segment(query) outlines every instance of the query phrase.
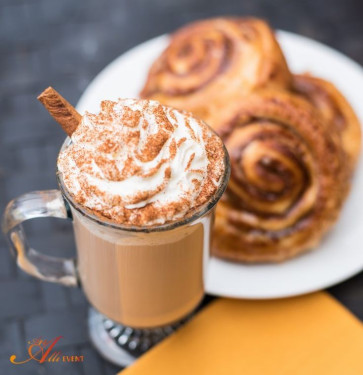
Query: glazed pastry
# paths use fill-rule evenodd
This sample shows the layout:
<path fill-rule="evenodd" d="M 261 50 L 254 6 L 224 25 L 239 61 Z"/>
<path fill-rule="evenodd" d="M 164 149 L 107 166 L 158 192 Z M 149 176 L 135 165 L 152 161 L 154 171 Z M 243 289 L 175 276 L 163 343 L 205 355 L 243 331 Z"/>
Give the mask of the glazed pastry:
<path fill-rule="evenodd" d="M 340 92 L 331 82 L 307 74 L 294 76 L 294 90 L 309 100 L 319 111 L 324 118 L 326 122 L 337 129 L 341 137 L 342 147 L 345 153 L 347 160 L 347 168 L 353 173 L 360 151 L 361 143 L 361 131 L 359 121 L 351 106 Z"/>
<path fill-rule="evenodd" d="M 213 249 L 214 255 L 235 261 L 256 262 L 282 261 L 317 245 L 323 236 L 336 220 L 349 187 L 349 182 L 345 174 L 345 167 L 338 129 L 328 126 L 318 112 L 308 101 L 291 93 L 275 90 L 264 90 L 245 97 L 213 115 L 213 127 L 223 138 L 231 158 L 231 178 L 226 192 L 217 208 Z"/>
<path fill-rule="evenodd" d="M 233 101 L 236 94 L 247 93 L 258 87 L 264 86 L 289 87 L 291 83 L 291 76 L 284 57 L 272 31 L 268 25 L 261 20 L 249 18 L 218 18 L 192 23 L 182 28 L 172 35 L 169 46 L 154 63 L 150 70 L 147 81 L 140 95 L 144 98 L 151 98 L 180 109 L 188 110 L 208 122 L 211 107 L 218 107 L 223 108 L 226 102 Z"/>

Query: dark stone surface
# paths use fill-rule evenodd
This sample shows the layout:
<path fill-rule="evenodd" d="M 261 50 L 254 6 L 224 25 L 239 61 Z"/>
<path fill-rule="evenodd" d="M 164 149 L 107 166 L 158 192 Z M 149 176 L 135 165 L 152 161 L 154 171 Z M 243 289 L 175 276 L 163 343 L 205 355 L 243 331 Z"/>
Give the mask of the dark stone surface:
<path fill-rule="evenodd" d="M 16 353 L 23 353 L 23 349 L 24 343 L 22 340 L 21 324 L 17 321 L 11 321 L 9 320 L 0 326 L 0 358 L 5 358 L 8 360 L 10 356 Z"/>
<path fill-rule="evenodd" d="M 45 331 L 49 338 L 54 338 L 60 336 L 64 337 L 57 343 L 57 347 L 62 348 L 65 346 L 74 345 L 81 345 L 88 342 L 87 317 L 87 313 L 86 308 L 77 308 L 77 309 L 58 311 L 51 311 L 35 315 L 25 319 L 25 338 L 30 339 L 40 336 L 46 338 L 45 333 L 40 333 Z"/>
<path fill-rule="evenodd" d="M 1 281 L 0 296 L 1 305 L 0 314 L 0 318 L 24 317 L 42 311 L 42 303 L 40 291 L 40 284 L 38 281 L 31 279 L 27 280 L 18 279 L 14 280 Z"/>
<path fill-rule="evenodd" d="M 362 24 L 363 2 L 359 0 L 307 0 L 301 1 L 279 0 L 110 0 L 106 2 L 95 0 L 85 2 L 70 0 L 0 0 L 0 213 L 4 209 L 6 202 L 18 195 L 36 189 L 56 188 L 55 159 L 65 135 L 34 98 L 48 85 L 54 85 L 70 102 L 75 103 L 92 78 L 108 63 L 131 47 L 154 36 L 171 31 L 185 23 L 195 19 L 224 14 L 241 15 L 252 15 L 268 19 L 273 27 L 287 30 L 316 39 L 341 51 L 362 64 L 363 60 Z M 105 362 L 89 344 L 85 322 L 87 303 L 81 291 L 43 283 L 33 279 L 18 271 L 10 258 L 4 240 L 0 236 L 0 374 L 8 375 L 79 374 L 116 374 L 118 368 Z M 48 339 L 57 334 L 64 335 L 62 351 L 66 354 L 84 354 L 85 363 L 41 366 L 34 362 L 20 367 L 9 364 L 9 354 L 25 355 L 26 341 L 40 335 Z M 40 220 L 26 226 L 31 245 L 49 253 L 70 256 L 75 252 L 70 225 L 60 220 Z M 363 275 L 361 274 L 329 290 L 359 318 L 363 320 Z"/>
<path fill-rule="evenodd" d="M 0 280 L 6 280 L 11 278 L 15 276 L 16 273 L 15 266 L 14 262 L 8 249 L 6 244 L 5 243 L 1 244 L 0 242 Z"/>

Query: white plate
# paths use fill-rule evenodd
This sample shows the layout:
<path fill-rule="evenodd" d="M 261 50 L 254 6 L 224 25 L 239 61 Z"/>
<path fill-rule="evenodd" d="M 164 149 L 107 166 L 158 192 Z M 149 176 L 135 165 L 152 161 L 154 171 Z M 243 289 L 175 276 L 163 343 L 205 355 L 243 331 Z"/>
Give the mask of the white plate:
<path fill-rule="evenodd" d="M 358 167 L 351 193 L 345 205 L 339 221 L 335 228 L 325 239 L 318 249 L 281 264 L 253 265 L 238 264 L 212 258 L 208 270 L 206 291 L 211 294 L 239 298 L 264 299 L 293 296 L 319 290 L 340 282 L 356 274 L 363 269 L 363 201 L 361 193 L 363 189 L 363 162 Z M 363 70 L 358 64 L 336 51 L 315 41 L 288 32 L 278 31 L 278 37 L 292 72 L 309 72 L 330 80 L 343 92 L 354 108 L 363 124 Z M 118 58 L 105 68 L 92 82 L 81 97 L 77 107 L 81 113 L 86 109 L 92 112 L 98 110 L 100 101 L 104 99 L 116 99 L 120 97 L 137 97 L 146 77 L 150 65 L 166 46 L 168 40 L 168 36 L 161 36 L 139 45 Z"/>

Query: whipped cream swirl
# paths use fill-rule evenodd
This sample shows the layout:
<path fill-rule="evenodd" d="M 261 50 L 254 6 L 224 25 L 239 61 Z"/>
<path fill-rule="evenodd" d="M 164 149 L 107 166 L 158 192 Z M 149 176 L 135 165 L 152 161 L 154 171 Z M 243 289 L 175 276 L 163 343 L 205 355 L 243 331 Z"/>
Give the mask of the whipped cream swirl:
<path fill-rule="evenodd" d="M 224 170 L 224 152 L 222 142 L 202 121 L 193 118 L 191 114 L 163 106 L 155 101 L 128 99 L 121 99 L 116 102 L 110 101 L 102 101 L 100 114 L 86 113 L 72 136 L 70 145 L 61 152 L 58 159 L 58 169 L 68 190 L 75 201 L 95 213 L 121 224 L 141 226 L 162 224 L 180 219 L 194 211 L 213 195 L 221 182 Z"/>

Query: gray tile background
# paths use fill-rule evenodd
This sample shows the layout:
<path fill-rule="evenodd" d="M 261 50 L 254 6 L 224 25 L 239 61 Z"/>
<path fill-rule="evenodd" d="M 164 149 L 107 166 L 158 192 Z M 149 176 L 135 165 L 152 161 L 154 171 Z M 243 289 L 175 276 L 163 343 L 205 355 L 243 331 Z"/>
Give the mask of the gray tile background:
<path fill-rule="evenodd" d="M 154 36 L 170 31 L 191 20 L 225 14 L 252 15 L 267 18 L 274 27 L 291 31 L 316 39 L 338 49 L 363 65 L 363 2 L 358 0 L 302 0 L 298 1 L 284 0 L 117 0 L 102 1 L 50 0 L 0 0 L 0 213 L 4 209 L 6 202 L 18 195 L 32 190 L 55 188 L 55 162 L 58 150 L 64 138 L 64 134 L 35 99 L 42 89 L 50 85 L 56 87 L 70 102 L 75 103 L 92 78 L 107 64 L 129 48 Z M 89 342 L 85 321 L 87 304 L 82 291 L 40 282 L 27 276 L 15 267 L 4 240 L 0 236 L 0 374 L 61 374 L 70 375 L 115 374 L 119 369 L 107 363 L 95 352 Z M 60 350 L 66 354 L 84 354 L 85 362 L 77 364 L 45 365 L 34 363 L 14 367 L 9 361 L 10 354 L 24 355 L 27 340 L 39 335 L 48 338 L 60 334 L 64 336 Z M 41 220 L 26 225 L 31 245 L 51 254 L 71 256 L 74 252 L 73 237 L 70 224 L 59 220 Z M 329 290 L 360 319 L 363 319 L 363 274 Z"/>

